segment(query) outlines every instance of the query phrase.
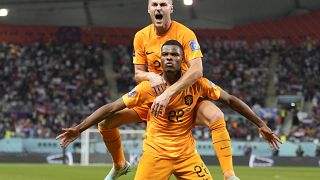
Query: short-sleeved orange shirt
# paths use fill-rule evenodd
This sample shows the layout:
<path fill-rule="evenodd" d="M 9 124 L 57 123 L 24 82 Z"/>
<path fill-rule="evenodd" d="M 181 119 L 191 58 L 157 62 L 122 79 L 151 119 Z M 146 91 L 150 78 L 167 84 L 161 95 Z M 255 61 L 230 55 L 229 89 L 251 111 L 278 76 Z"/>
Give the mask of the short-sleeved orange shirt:
<path fill-rule="evenodd" d="M 184 49 L 183 50 L 185 54 L 184 60 L 182 64 L 182 69 L 184 73 L 188 67 L 187 63 L 191 60 L 203 57 L 201 50 L 194 32 L 185 26 L 173 20 L 172 23 L 167 33 L 160 36 L 155 33 L 154 26 L 153 24 L 150 25 L 137 32 L 134 38 L 134 47 L 133 64 L 139 64 L 148 65 L 148 72 L 154 72 L 158 74 L 162 73 L 161 62 L 161 48 L 164 43 L 169 40 L 176 40 L 181 43 Z"/>
<path fill-rule="evenodd" d="M 160 114 L 158 117 L 153 116 L 149 111 L 146 135 L 143 148 L 144 153 L 153 156 L 168 158 L 173 158 L 190 155 L 195 152 L 195 141 L 192 136 L 193 120 L 195 107 L 200 96 L 206 96 L 211 99 L 216 100 L 220 98 L 220 87 L 214 84 L 206 78 L 201 78 L 194 84 L 171 98 L 166 109 L 167 110 L 163 118 Z M 147 104 L 150 107 L 155 98 L 150 84 L 147 80 L 138 85 L 131 91 L 122 97 L 124 102 L 129 109 L 143 104 Z"/>

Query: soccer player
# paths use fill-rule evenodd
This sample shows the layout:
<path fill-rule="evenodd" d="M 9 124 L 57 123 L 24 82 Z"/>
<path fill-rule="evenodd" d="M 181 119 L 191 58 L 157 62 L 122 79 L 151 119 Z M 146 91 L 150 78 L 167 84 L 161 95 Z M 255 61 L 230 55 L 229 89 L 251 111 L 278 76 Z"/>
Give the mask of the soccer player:
<path fill-rule="evenodd" d="M 276 149 L 278 150 L 280 141 L 265 124 L 247 105 L 237 98 L 229 94 L 205 78 L 201 78 L 190 87 L 173 96 L 169 102 L 167 108 L 167 112 L 160 117 L 156 110 L 148 113 L 147 133 L 144 141 L 143 152 L 136 174 L 135 179 L 139 180 L 160 179 L 158 180 L 167 179 L 173 174 L 179 179 L 212 179 L 211 175 L 198 154 L 195 149 L 195 141 L 192 136 L 193 118 L 197 104 L 197 100 L 203 96 L 206 96 L 214 100 L 219 100 L 238 112 L 256 124 L 264 138 Z M 70 143 L 80 136 L 80 133 L 95 124 L 113 115 L 126 107 L 131 108 L 145 104 L 150 108 L 156 96 L 154 93 L 150 82 L 144 81 L 138 85 L 131 91 L 112 103 L 103 106 L 94 112 L 81 123 L 75 127 L 63 129 L 64 133 L 56 137 L 61 140 L 60 143 L 62 147 L 66 147 Z M 169 40 L 162 46 L 161 59 L 161 63 L 164 70 L 162 76 L 168 88 L 182 77 L 181 65 L 184 55 L 182 45 L 177 41 L 173 40 Z"/>
<path fill-rule="evenodd" d="M 153 103 L 152 110 L 158 111 L 162 108 L 164 113 L 171 96 L 189 87 L 202 77 L 202 53 L 196 37 L 193 31 L 178 22 L 171 20 L 171 15 L 173 12 L 173 7 L 172 0 L 148 0 L 148 12 L 152 21 L 150 25 L 137 32 L 134 39 L 134 56 L 133 61 L 135 69 L 135 78 L 138 83 L 147 80 L 150 82 L 154 92 L 158 96 Z M 225 178 L 229 180 L 237 180 L 233 169 L 232 156 L 232 148 L 229 134 L 224 123 L 224 115 L 220 109 L 211 102 L 207 100 L 202 100 L 197 106 L 195 122 L 196 120 L 196 125 L 203 125 L 209 127 L 211 131 L 213 146 L 220 163 L 221 168 Z M 107 176 L 105 180 L 115 179 L 123 173 L 127 171 L 129 164 L 125 160 L 121 144 L 121 139 L 117 127 L 123 124 L 133 122 L 139 122 L 146 119 L 148 108 L 144 105 L 131 109 L 126 109 L 117 113 L 106 121 L 99 124 L 99 130 L 105 143 L 107 148 L 111 155 L 113 160 L 114 166 Z M 160 52 L 162 44 L 170 39 L 174 39 L 178 41 L 182 44 L 185 56 L 182 65 L 182 70 L 184 74 L 178 81 L 167 89 L 163 79 L 160 75 L 162 71 L 160 59 Z"/>

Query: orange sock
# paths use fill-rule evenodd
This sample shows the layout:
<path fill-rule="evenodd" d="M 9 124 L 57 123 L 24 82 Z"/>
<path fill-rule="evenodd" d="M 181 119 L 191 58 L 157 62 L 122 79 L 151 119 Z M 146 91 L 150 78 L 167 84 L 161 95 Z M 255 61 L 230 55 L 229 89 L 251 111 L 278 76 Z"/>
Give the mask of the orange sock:
<path fill-rule="evenodd" d="M 108 150 L 112 157 L 114 166 L 117 169 L 122 169 L 125 164 L 125 159 L 122 147 L 121 141 L 121 137 L 118 129 L 117 128 L 111 129 L 107 129 L 99 125 L 98 128 L 105 144 Z"/>
<path fill-rule="evenodd" d="M 230 137 L 228 132 L 226 128 L 226 125 L 224 119 L 216 121 L 214 121 L 210 126 L 211 134 L 212 136 L 213 146 L 220 163 L 221 168 L 223 173 L 227 171 L 233 171 L 232 152 L 232 147 Z"/>

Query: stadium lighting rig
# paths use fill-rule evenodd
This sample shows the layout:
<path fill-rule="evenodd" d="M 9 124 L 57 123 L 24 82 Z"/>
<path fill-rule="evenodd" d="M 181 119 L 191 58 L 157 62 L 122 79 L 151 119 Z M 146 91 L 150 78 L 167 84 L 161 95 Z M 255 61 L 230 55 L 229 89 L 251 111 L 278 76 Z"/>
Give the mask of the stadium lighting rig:
<path fill-rule="evenodd" d="M 193 0 L 184 0 L 184 5 L 185 5 L 189 6 L 193 4 Z"/>
<path fill-rule="evenodd" d="M 8 9 L 0 9 L 0 16 L 2 16 L 3 17 L 8 15 Z"/>

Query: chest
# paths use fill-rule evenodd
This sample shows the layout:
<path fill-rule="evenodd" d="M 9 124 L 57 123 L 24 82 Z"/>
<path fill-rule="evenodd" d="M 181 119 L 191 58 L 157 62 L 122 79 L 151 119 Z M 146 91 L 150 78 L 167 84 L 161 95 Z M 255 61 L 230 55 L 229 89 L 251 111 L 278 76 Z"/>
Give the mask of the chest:
<path fill-rule="evenodd" d="M 194 112 L 197 102 L 199 98 L 199 93 L 195 92 L 195 90 L 191 88 L 189 88 L 171 99 L 169 104 L 168 105 L 166 115 L 167 113 L 167 119 L 171 122 L 183 122 L 187 121 L 192 120 L 194 116 Z"/>

